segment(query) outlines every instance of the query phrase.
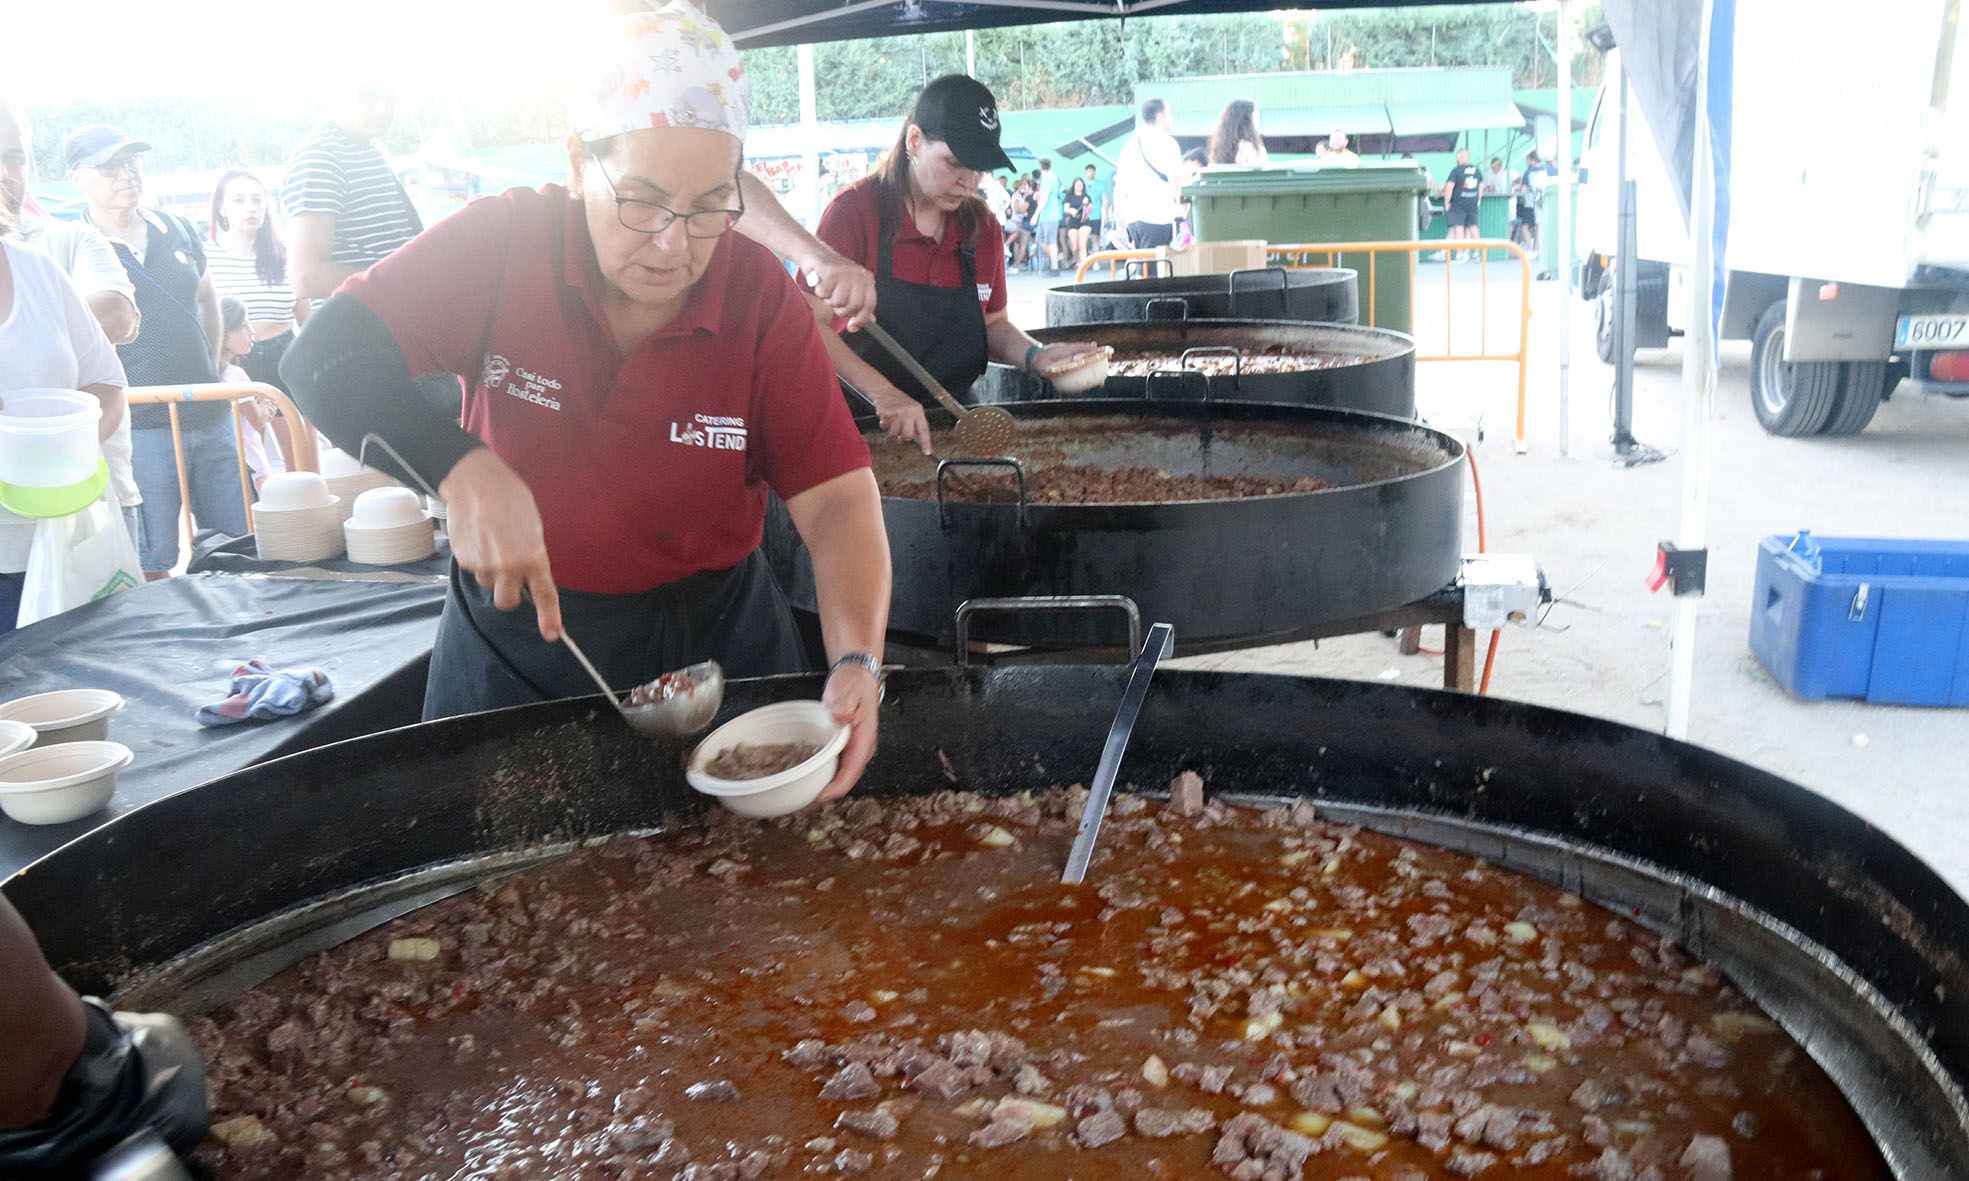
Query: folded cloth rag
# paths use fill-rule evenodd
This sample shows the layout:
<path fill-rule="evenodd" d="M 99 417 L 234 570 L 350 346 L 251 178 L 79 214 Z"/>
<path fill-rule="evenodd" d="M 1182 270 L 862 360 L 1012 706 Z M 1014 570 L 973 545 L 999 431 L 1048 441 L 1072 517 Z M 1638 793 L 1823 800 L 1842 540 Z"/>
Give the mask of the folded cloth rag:
<path fill-rule="evenodd" d="M 230 696 L 217 704 L 200 707 L 195 716 L 199 724 L 211 727 L 227 725 L 251 719 L 270 719 L 292 715 L 322 705 L 333 698 L 333 689 L 328 676 L 318 669 L 291 671 L 270 669 L 263 660 L 255 658 L 235 668 L 230 684 Z"/>

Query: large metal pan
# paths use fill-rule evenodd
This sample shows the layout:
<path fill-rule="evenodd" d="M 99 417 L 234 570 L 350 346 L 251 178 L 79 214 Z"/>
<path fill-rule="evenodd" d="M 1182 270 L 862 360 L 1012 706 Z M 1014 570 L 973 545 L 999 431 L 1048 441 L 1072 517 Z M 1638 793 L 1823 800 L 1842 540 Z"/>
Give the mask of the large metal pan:
<path fill-rule="evenodd" d="M 1048 289 L 1044 302 L 1048 326 L 1186 318 L 1262 319 L 1325 323 L 1356 323 L 1358 319 L 1358 279 L 1356 271 L 1344 268 L 1292 270 L 1274 267 L 1201 275 L 1069 284 Z"/>
<path fill-rule="evenodd" d="M 1153 786 L 1194 768 L 1219 792 L 1312 799 L 1326 815 L 1469 852 L 1534 874 L 1634 917 L 1719 967 L 1784 1024 L 1843 1089 L 1904 1181 L 1969 1178 L 1969 968 L 1969 906 L 1926 866 L 1877 829 L 1812 792 L 1712 752 L 1606 721 L 1498 700 L 1367 683 L 1163 670 L 1147 701 L 1123 770 L 1124 781 Z M 350 908 L 495 871 L 531 854 L 612 832 L 656 829 L 704 806 L 682 781 L 683 744 L 644 742 L 595 697 L 450 719 L 319 748 L 237 773 L 133 811 L 41 860 L 5 886 L 59 968 L 76 987 L 141 1003 L 168 1001 L 172 984 L 209 975 L 215 939 L 231 961 L 282 945 L 307 913 Z M 1123 670 L 1080 667 L 913 670 L 891 676 L 880 751 L 859 791 L 903 796 L 960 785 L 997 794 L 1086 777 L 1099 759 L 1103 727 L 1089 724 L 1087 703 L 1118 698 Z M 734 683 L 724 713 L 820 692 L 818 677 Z"/>
<path fill-rule="evenodd" d="M 1150 618 L 1174 624 L 1179 649 L 1190 652 L 1283 639 L 1310 627 L 1407 605 L 1451 583 L 1463 552 L 1464 448 L 1454 437 L 1402 420 L 1302 406 L 1183 402 L 1028 402 L 1007 407 L 1020 421 L 1015 460 L 1030 470 L 1057 463 L 1147 467 L 1181 475 L 1315 476 L 1337 485 L 1326 490 L 1238 499 L 1132 504 L 981 503 L 957 498 L 951 481 L 1006 479 L 1011 461 L 960 461 L 940 470 L 916 450 L 870 434 L 878 479 L 936 480 L 949 497 L 883 499 L 894 573 L 890 627 L 911 643 L 948 648 L 955 638 L 955 611 L 967 599 L 1021 596 L 1126 595 Z M 1085 646 L 1109 636 L 1072 617 L 994 617 L 973 631 L 980 639 L 1057 647 Z M 766 550 L 776 575 L 795 606 L 812 611 L 817 603 L 810 561 L 782 510 L 768 520 Z"/>
<path fill-rule="evenodd" d="M 1050 327 L 1029 333 L 1038 342 L 1087 341 L 1110 345 L 1123 354 L 1147 351 L 1168 354 L 1168 369 L 1143 377 L 1111 376 L 1105 385 L 1079 397 L 1170 400 L 1214 399 L 1319 406 L 1412 418 L 1415 410 L 1415 344 L 1410 337 L 1392 331 L 1341 324 L 1314 324 L 1250 320 L 1176 320 L 1132 323 L 1100 323 Z M 1034 373 L 994 363 L 971 389 L 970 400 L 977 403 L 1012 403 L 1059 398 L 1052 386 Z M 1286 373 L 1246 372 L 1246 365 L 1269 349 L 1318 352 L 1360 358 L 1352 364 Z M 1229 363 L 1231 372 L 1208 375 L 1189 369 L 1206 360 L 1219 369 Z"/>

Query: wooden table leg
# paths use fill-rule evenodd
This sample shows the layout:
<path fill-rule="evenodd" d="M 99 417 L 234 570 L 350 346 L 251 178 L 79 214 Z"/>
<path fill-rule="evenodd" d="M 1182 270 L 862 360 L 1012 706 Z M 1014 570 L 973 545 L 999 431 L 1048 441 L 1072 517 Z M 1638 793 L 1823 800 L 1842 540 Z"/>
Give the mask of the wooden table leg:
<path fill-rule="evenodd" d="M 1408 626 L 1400 629 L 1396 632 L 1399 653 L 1403 655 L 1414 655 L 1420 651 L 1421 630 L 1420 626 Z"/>
<path fill-rule="evenodd" d="M 1469 693 L 1475 690 L 1476 648 L 1476 634 L 1474 630 L 1456 625 L 1450 625 L 1445 628 L 1444 666 L 1444 689 Z"/>

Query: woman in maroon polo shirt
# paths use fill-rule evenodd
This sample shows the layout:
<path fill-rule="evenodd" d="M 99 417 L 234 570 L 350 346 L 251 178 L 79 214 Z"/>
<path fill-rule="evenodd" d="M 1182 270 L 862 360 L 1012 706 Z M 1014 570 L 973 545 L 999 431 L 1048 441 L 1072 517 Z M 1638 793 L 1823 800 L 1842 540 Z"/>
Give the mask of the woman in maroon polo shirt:
<path fill-rule="evenodd" d="M 447 503 L 454 560 L 451 590 L 433 652 L 424 714 L 435 717 L 592 692 L 592 685 L 559 639 L 564 623 L 612 684 L 628 686 L 697 660 L 716 659 L 738 677 L 802 669 L 805 656 L 789 609 L 758 553 L 769 489 L 781 495 L 814 559 L 823 636 L 833 665 L 823 699 L 854 732 L 828 796 L 849 789 L 874 749 L 879 665 L 891 587 L 887 543 L 867 450 L 840 396 L 812 312 L 778 260 L 765 248 L 729 232 L 744 211 L 739 177 L 748 90 L 737 53 L 718 25 L 683 2 L 619 19 L 595 87 L 576 98 L 566 183 L 487 197 L 440 221 L 392 256 L 350 280 L 313 317 L 281 367 L 310 418 L 349 452 L 377 438 Z M 413 376 L 450 372 L 467 378 L 463 431 L 417 397 Z"/>
<path fill-rule="evenodd" d="M 964 74 L 938 77 L 924 88 L 896 141 L 869 176 L 835 195 L 816 232 L 822 241 L 875 272 L 877 321 L 947 389 L 961 401 L 992 360 L 1037 371 L 1096 347 L 1088 343 L 1038 344 L 1008 319 L 1003 230 L 976 193 L 985 173 L 1013 166 L 1001 147 L 997 102 L 987 87 Z M 845 339 L 830 332 L 826 343 L 838 377 L 874 403 L 884 428 L 895 438 L 916 440 L 926 453 L 932 448 L 923 407 L 934 399 L 899 362 L 868 337 L 852 333 Z"/>

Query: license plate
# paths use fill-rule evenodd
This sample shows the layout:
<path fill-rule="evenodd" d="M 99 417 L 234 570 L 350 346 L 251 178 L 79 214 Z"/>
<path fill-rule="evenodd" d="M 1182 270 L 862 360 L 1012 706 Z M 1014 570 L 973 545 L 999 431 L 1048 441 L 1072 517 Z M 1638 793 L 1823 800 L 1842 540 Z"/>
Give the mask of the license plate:
<path fill-rule="evenodd" d="M 1932 314 L 1899 317 L 1897 327 L 1895 348 L 1900 349 L 1936 349 L 1957 346 L 1969 347 L 1969 314 Z"/>

